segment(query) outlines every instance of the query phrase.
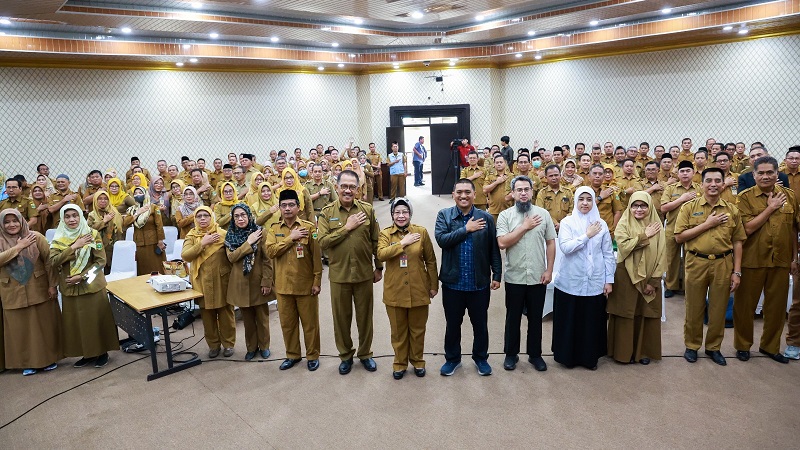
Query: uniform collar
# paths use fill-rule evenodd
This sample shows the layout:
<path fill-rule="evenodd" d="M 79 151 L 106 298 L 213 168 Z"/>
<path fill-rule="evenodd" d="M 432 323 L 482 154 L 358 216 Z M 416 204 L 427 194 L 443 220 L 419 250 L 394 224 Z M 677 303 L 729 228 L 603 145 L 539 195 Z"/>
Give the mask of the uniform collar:
<path fill-rule="evenodd" d="M 403 230 L 396 226 L 396 224 L 392 223 L 392 224 L 388 229 L 389 234 L 403 233 Z M 405 230 L 406 233 L 410 233 L 413 226 L 413 224 L 409 223 Z"/>

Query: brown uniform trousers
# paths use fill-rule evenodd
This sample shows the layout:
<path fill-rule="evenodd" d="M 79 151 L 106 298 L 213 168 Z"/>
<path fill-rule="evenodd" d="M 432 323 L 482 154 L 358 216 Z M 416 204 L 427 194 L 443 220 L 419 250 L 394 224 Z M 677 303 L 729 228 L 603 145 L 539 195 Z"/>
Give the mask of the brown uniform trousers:
<path fill-rule="evenodd" d="M 788 316 L 788 327 L 786 339 L 786 344 L 793 346 L 800 346 L 800 276 L 793 276 L 792 304 Z M 790 188 L 797 194 L 800 190 L 800 171 L 794 175 L 787 170 L 783 170 L 789 180 Z"/>
<path fill-rule="evenodd" d="M 323 208 L 318 221 L 320 246 L 328 251 L 330 258 L 329 276 L 335 339 L 340 358 L 344 361 L 351 359 L 355 353 L 360 360 L 372 357 L 371 345 L 373 340 L 373 256 L 375 268 L 382 268 L 382 264 L 377 259 L 377 249 L 380 231 L 372 206 L 365 202 L 356 200 L 348 211 L 338 200 Z M 363 212 L 367 215 L 367 221 L 352 231 L 347 231 L 345 225 L 349 216 Z M 356 321 L 359 337 L 359 349 L 354 351 L 351 335 L 353 308 L 356 313 Z"/>
<path fill-rule="evenodd" d="M 367 158 L 370 165 L 379 167 L 375 168 L 373 166 L 374 178 L 374 193 L 376 193 L 378 198 L 383 198 L 383 189 L 382 176 L 381 163 L 382 163 L 380 154 L 376 153 L 367 153 Z"/>
<path fill-rule="evenodd" d="M 299 336 L 300 327 L 302 323 L 306 353 L 306 357 L 309 361 L 318 359 L 320 351 L 319 312 L 318 296 L 310 294 L 312 286 L 320 286 L 322 270 L 321 255 L 315 225 L 311 222 L 298 219 L 290 229 L 283 220 L 272 225 L 267 233 L 264 245 L 266 255 L 274 259 L 275 279 L 275 291 L 277 295 L 279 316 L 286 349 L 286 359 L 300 359 L 302 355 Z M 310 231 L 310 236 L 295 243 L 289 237 L 290 231 L 298 227 L 304 227 Z M 303 250 L 299 253 L 298 246 Z"/>
<path fill-rule="evenodd" d="M 682 205 L 675 223 L 675 235 L 702 224 L 712 212 L 729 215 L 729 219 L 726 223 L 707 230 L 699 236 L 685 243 L 686 257 L 685 279 L 692 281 L 686 285 L 684 337 L 686 349 L 698 350 L 703 345 L 703 320 L 706 307 L 706 293 L 708 300 L 708 328 L 705 341 L 705 350 L 710 351 L 719 351 L 724 336 L 725 316 L 730 294 L 730 281 L 734 266 L 734 255 L 730 253 L 723 257 L 705 258 L 691 253 L 697 252 L 709 255 L 719 255 L 733 250 L 733 241 L 744 241 L 746 236 L 738 210 L 735 206 L 720 199 L 716 206 L 709 205 L 704 197 L 699 197 Z"/>
<path fill-rule="evenodd" d="M 739 351 L 749 351 L 754 342 L 754 316 L 761 292 L 764 291 L 763 314 L 763 329 L 759 348 L 771 353 L 778 353 L 780 349 L 780 339 L 786 316 L 785 308 L 789 285 L 789 268 L 794 258 L 792 240 L 797 238 L 796 230 L 798 207 L 794 191 L 780 186 L 775 186 L 774 190 L 786 194 L 787 200 L 783 207 L 772 213 L 764 224 L 750 236 L 744 245 L 742 263 L 742 282 L 735 294 L 733 321 L 734 321 L 734 347 Z M 751 221 L 767 208 L 767 195 L 757 185 L 740 193 L 738 205 L 744 223 Z"/>

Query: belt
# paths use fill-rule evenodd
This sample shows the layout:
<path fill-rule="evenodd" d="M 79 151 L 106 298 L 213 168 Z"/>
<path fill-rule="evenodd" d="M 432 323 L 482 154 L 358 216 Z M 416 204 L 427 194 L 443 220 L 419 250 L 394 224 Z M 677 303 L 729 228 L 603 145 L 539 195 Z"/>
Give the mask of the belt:
<path fill-rule="evenodd" d="M 731 254 L 733 250 L 729 250 L 723 253 L 719 254 L 706 254 L 697 252 L 690 250 L 689 249 L 688 253 L 706 259 L 711 260 L 720 259 Z"/>
<path fill-rule="evenodd" d="M 321 211 L 321 208 L 314 208 L 314 211 Z"/>

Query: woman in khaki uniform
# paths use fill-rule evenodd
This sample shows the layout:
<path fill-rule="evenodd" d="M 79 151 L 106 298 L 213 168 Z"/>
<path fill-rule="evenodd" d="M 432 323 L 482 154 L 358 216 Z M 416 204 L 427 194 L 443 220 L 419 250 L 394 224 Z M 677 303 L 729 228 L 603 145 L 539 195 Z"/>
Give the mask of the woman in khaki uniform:
<path fill-rule="evenodd" d="M 216 358 L 220 353 L 220 346 L 223 346 L 223 356 L 228 357 L 233 356 L 236 333 L 234 307 L 226 302 L 231 265 L 228 260 L 224 246 L 226 236 L 226 232 L 217 225 L 212 210 L 205 206 L 199 206 L 193 214 L 195 225 L 187 235 L 182 252 L 182 259 L 190 263 L 191 282 L 194 289 L 200 291 L 204 296 L 196 301 L 200 307 L 206 341 L 209 347 L 209 358 Z"/>
<path fill-rule="evenodd" d="M 52 218 L 48 210 L 48 198 L 45 189 L 36 183 L 31 190 L 31 199 L 39 214 L 39 219 L 30 230 L 45 234 L 47 229 L 49 229 L 52 225 Z"/>
<path fill-rule="evenodd" d="M 167 223 L 177 228 L 175 216 L 176 212 L 183 202 L 183 191 L 186 186 L 181 180 L 173 180 L 170 184 L 170 190 L 167 194 L 166 210 L 168 215 L 168 221 L 162 216 L 162 220 L 167 226 Z"/>
<path fill-rule="evenodd" d="M 59 289 L 62 295 L 63 313 L 63 341 L 65 357 L 83 356 L 73 366 L 82 368 L 94 360 L 97 368 L 105 366 L 109 360 L 108 351 L 119 349 L 117 329 L 112 313 L 106 289 L 106 281 L 103 271 L 106 262 L 104 247 L 99 232 L 89 228 L 78 206 L 70 204 L 60 210 L 60 223 L 50 247 L 50 260 L 54 271 L 58 271 Z"/>
<path fill-rule="evenodd" d="M 366 198 L 363 200 L 373 205 L 374 195 L 374 181 L 375 175 L 372 167 L 367 161 L 366 154 L 363 150 L 358 153 L 358 160 L 363 172 L 365 174 L 365 178 Z"/>
<path fill-rule="evenodd" d="M 257 191 L 260 195 L 257 201 L 249 205 L 252 212 L 256 218 L 256 224 L 266 229 L 268 229 L 272 224 L 277 223 L 280 219 L 280 215 L 278 203 L 276 197 L 273 193 L 269 182 L 264 182 L 257 186 Z"/>
<path fill-rule="evenodd" d="M 261 173 L 257 173 L 252 176 L 250 185 L 247 193 L 244 199 L 244 202 L 249 205 L 256 202 L 260 195 L 259 186 L 263 183 L 267 181 L 267 177 Z"/>
<path fill-rule="evenodd" d="M 238 202 L 235 184 L 227 181 L 219 184 L 218 194 L 220 201 L 214 205 L 214 213 L 216 218 L 216 222 L 222 229 L 227 229 L 231 221 L 231 212 L 232 206 Z"/>
<path fill-rule="evenodd" d="M 87 221 L 88 226 L 98 231 L 102 240 L 103 246 L 106 250 L 106 265 L 104 269 L 105 275 L 110 272 L 113 253 L 113 246 L 116 241 L 125 239 L 125 227 L 122 214 L 118 213 L 111 205 L 108 193 L 104 190 L 100 190 L 94 195 L 93 202 L 93 210 L 89 213 Z M 127 225 L 131 225 L 129 220 Z"/>
<path fill-rule="evenodd" d="M 614 281 L 614 289 L 608 297 L 607 310 L 609 315 L 607 348 L 609 356 L 622 363 L 632 363 L 637 361 L 645 365 L 652 359 L 661 360 L 661 278 L 665 270 L 665 256 L 666 240 L 657 210 L 653 207 L 651 196 L 642 190 L 631 195 L 629 206 L 624 211 L 615 231 L 618 248 L 617 265 Z"/>
<path fill-rule="evenodd" d="M 195 222 L 195 212 L 202 204 L 202 203 L 194 187 L 188 185 L 183 191 L 183 200 L 179 207 L 176 210 L 174 218 L 174 222 L 179 230 L 179 239 L 185 239 L 190 231 L 194 228 Z"/>
<path fill-rule="evenodd" d="M 393 225 L 382 230 L 379 237 L 377 258 L 386 264 L 383 299 L 390 322 L 392 346 L 396 352 L 393 367 L 393 377 L 397 380 L 403 378 L 409 362 L 413 365 L 415 374 L 419 377 L 425 376 L 424 341 L 430 301 L 438 292 L 438 275 L 435 255 L 431 239 L 426 228 L 409 223 L 413 210 L 409 200 L 403 197 L 399 197 L 392 202 L 390 208 Z"/>
<path fill-rule="evenodd" d="M 225 242 L 228 259 L 232 265 L 227 294 L 227 303 L 240 308 L 244 324 L 247 352 L 244 360 L 252 360 L 258 351 L 264 360 L 270 357 L 269 301 L 276 299 L 273 289 L 273 263 L 259 247 L 262 236 L 262 228 L 256 224 L 248 206 L 239 202 L 232 209 L 232 222 L 227 232 Z"/>
<path fill-rule="evenodd" d="M 47 371 L 57 368 L 56 362 L 63 357 L 61 338 L 61 313 L 57 300 L 57 280 L 51 268 L 49 246 L 44 236 L 28 229 L 27 223 L 16 209 L 7 209 L 0 212 L 0 294 L 3 312 L 1 317 L 3 338 L 0 344 L 9 344 L 4 359 L 6 368 L 23 370 L 23 375 L 32 375 L 42 368 Z"/>
<path fill-rule="evenodd" d="M 147 275 L 154 272 L 159 273 L 163 271 L 163 263 L 166 259 L 163 224 L 159 205 L 150 203 L 149 197 L 141 187 L 136 187 L 134 191 L 134 199 L 137 203 L 127 211 L 134 225 L 133 239 L 137 246 L 136 253 L 137 275 Z"/>
<path fill-rule="evenodd" d="M 135 202 L 131 196 L 125 191 L 122 181 L 117 178 L 113 178 L 108 181 L 107 185 L 109 197 L 112 207 L 116 208 L 119 213 L 125 213 L 127 209 L 134 205 Z"/>
<path fill-rule="evenodd" d="M 293 169 L 288 167 L 283 170 L 281 175 L 283 182 L 283 186 L 277 190 L 274 194 L 279 197 L 281 191 L 288 190 L 293 190 L 297 192 L 299 198 L 300 210 L 298 217 L 303 220 L 314 222 L 315 215 L 313 209 L 313 202 L 310 194 L 306 188 L 301 183 L 299 177 Z"/>

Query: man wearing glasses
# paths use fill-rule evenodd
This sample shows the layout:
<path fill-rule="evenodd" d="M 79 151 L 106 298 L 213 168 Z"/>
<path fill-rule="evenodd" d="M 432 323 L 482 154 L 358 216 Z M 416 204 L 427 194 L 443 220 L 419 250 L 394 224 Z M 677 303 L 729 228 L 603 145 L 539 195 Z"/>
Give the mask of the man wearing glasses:
<path fill-rule="evenodd" d="M 318 221 L 320 247 L 329 254 L 329 275 L 335 340 L 341 361 L 338 372 L 343 375 L 348 374 L 352 368 L 354 354 L 358 357 L 365 369 L 371 372 L 378 370 L 371 349 L 373 337 L 373 285 L 382 279 L 383 264 L 376 258 L 380 229 L 372 207 L 369 203 L 355 199 L 359 184 L 358 174 L 350 170 L 344 170 L 338 175 L 337 186 L 338 199 L 322 208 Z M 354 306 L 360 346 L 355 351 L 350 333 Z"/>
<path fill-rule="evenodd" d="M 506 355 L 503 366 L 505 370 L 514 370 L 519 359 L 520 343 L 520 324 L 524 306 L 527 310 L 528 324 L 526 344 L 528 360 L 537 371 L 544 371 L 548 368 L 541 356 L 542 351 L 541 340 L 542 335 L 541 322 L 546 293 L 546 285 L 552 281 L 552 274 L 555 257 L 555 244 L 556 232 L 553 220 L 547 210 L 532 204 L 533 184 L 529 177 L 519 176 L 512 180 L 511 187 L 515 205 L 501 212 L 497 222 L 497 241 L 500 249 L 506 250 L 505 282 L 506 292 L 506 314 L 504 351 Z M 551 165 L 546 171 L 554 173 L 559 170 L 557 166 Z"/>

